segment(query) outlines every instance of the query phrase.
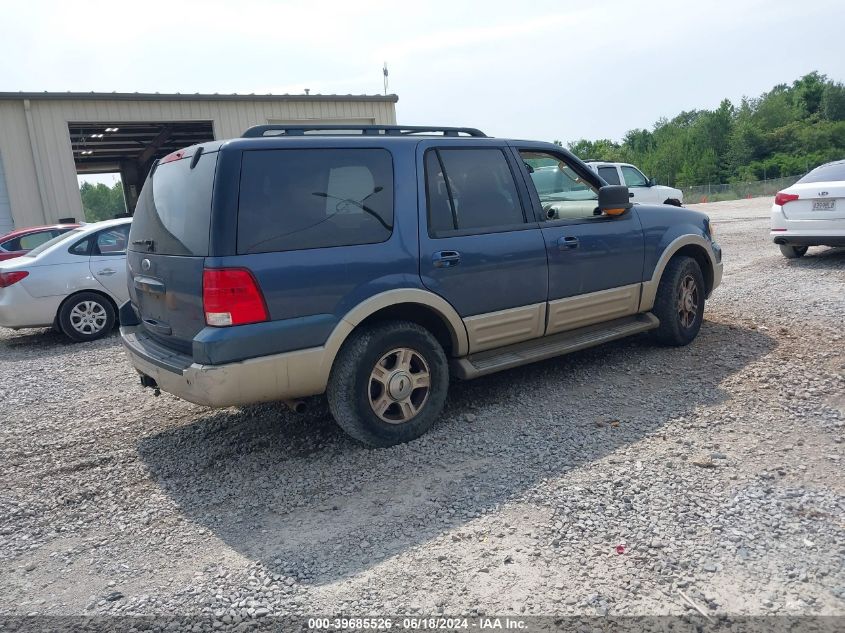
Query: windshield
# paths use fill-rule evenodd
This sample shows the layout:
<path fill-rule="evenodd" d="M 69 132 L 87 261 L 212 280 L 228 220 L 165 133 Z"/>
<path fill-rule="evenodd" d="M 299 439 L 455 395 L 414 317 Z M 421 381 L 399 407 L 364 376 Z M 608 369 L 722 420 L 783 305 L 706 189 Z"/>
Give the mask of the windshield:
<path fill-rule="evenodd" d="M 86 229 L 81 228 L 77 228 L 53 238 L 28 252 L 25 256 L 28 257 L 35 257 L 54 245 L 78 235 Z"/>

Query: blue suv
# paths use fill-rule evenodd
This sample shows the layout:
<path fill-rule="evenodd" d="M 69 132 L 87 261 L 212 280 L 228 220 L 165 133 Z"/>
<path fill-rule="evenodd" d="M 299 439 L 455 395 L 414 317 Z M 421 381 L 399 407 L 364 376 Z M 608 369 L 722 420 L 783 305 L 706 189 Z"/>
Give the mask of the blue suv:
<path fill-rule="evenodd" d="M 140 195 L 131 230 L 127 259 L 130 300 L 120 310 L 122 340 L 143 384 L 199 404 L 217 407 L 283 400 L 299 411 L 303 398 L 325 393 L 334 418 L 350 435 L 371 446 L 388 446 L 417 438 L 433 424 L 443 407 L 451 378 L 469 379 L 647 331 L 661 344 L 686 345 L 700 331 L 705 301 L 722 278 L 721 254 L 706 214 L 666 205 L 631 205 L 626 186 L 610 186 L 569 151 L 549 143 L 489 138 L 474 128 L 303 126 L 265 125 L 249 129 L 242 138 L 201 144 L 168 155 L 154 166 Z"/>

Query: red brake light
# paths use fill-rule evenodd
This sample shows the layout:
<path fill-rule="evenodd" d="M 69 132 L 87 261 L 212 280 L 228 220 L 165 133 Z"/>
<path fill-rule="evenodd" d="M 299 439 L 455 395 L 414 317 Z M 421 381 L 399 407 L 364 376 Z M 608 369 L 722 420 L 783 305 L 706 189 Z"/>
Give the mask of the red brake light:
<path fill-rule="evenodd" d="M 775 197 L 774 201 L 775 205 L 782 206 L 788 202 L 793 201 L 799 199 L 799 195 L 782 192 L 778 192 Z"/>
<path fill-rule="evenodd" d="M 160 164 L 164 164 L 172 161 L 179 160 L 183 158 L 186 150 L 177 150 L 167 155 L 161 159 Z"/>
<path fill-rule="evenodd" d="M 30 274 L 26 271 L 14 271 L 10 272 L 0 272 L 0 288 L 4 288 L 12 285 L 23 279 Z"/>
<path fill-rule="evenodd" d="M 222 327 L 268 321 L 268 313 L 262 293 L 253 275 L 249 270 L 238 268 L 227 268 L 225 269 L 205 269 L 203 273 L 203 303 L 206 323 L 210 326 Z"/>

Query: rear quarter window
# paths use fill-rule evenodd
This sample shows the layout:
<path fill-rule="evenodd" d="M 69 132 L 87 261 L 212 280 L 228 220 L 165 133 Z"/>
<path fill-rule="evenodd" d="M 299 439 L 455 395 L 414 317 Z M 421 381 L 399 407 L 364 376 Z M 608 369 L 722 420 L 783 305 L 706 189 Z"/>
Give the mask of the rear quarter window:
<path fill-rule="evenodd" d="M 191 168 L 192 156 L 158 165 L 147 178 L 136 206 L 129 238 L 129 249 L 168 255 L 208 256 L 213 185 L 218 153 L 208 152 L 201 155 L 195 166 Z"/>
<path fill-rule="evenodd" d="M 242 160 L 239 196 L 238 233 L 238 252 L 244 254 L 367 244 L 386 241 L 392 233 L 394 210 L 393 167 L 390 153 L 383 149 L 286 149 L 245 151 Z"/>

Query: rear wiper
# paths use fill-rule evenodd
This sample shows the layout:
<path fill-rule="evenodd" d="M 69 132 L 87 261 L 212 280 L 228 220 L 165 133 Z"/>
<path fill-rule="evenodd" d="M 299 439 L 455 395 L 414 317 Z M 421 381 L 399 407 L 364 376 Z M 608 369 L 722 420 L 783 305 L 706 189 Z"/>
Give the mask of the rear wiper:
<path fill-rule="evenodd" d="M 132 243 L 134 245 L 138 245 L 145 246 L 149 252 L 155 252 L 155 245 L 154 240 L 148 239 L 143 240 L 133 240 Z"/>

